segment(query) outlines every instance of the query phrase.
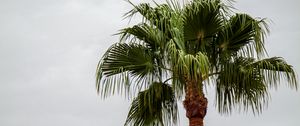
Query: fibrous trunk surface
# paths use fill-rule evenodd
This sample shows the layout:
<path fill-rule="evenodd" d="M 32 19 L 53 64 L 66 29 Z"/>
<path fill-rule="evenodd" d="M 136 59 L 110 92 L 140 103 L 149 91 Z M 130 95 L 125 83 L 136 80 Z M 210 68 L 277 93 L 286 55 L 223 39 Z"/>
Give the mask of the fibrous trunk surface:
<path fill-rule="evenodd" d="M 198 85 L 196 81 L 192 81 L 188 80 L 186 86 L 186 94 L 185 99 L 183 103 L 186 110 L 186 115 L 189 120 L 189 126 L 204 126 L 203 121 L 204 118 L 206 114 L 207 106 L 208 102 Z"/>

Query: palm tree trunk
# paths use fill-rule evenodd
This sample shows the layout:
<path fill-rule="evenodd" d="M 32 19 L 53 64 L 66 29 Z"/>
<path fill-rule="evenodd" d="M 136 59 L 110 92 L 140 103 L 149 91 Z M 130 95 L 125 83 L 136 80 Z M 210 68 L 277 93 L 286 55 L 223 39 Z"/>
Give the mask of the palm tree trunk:
<path fill-rule="evenodd" d="M 186 90 L 186 94 L 185 99 L 183 103 L 184 107 L 186 110 L 186 115 L 189 120 L 189 126 L 204 126 L 203 121 L 204 118 L 206 114 L 207 106 L 208 102 L 204 95 L 201 88 L 200 91 L 198 87 L 196 81 L 187 81 Z"/>

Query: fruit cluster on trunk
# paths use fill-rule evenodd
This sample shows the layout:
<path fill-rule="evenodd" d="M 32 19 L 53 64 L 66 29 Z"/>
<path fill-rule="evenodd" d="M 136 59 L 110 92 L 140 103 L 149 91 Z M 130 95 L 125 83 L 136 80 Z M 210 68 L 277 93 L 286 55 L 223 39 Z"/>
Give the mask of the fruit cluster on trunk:
<path fill-rule="evenodd" d="M 184 107 L 186 110 L 186 115 L 189 120 L 189 126 L 203 126 L 203 120 L 206 114 L 208 101 L 207 100 L 199 87 L 196 81 L 192 81 L 188 80 L 186 84 L 186 94 L 185 99 L 183 103 Z"/>

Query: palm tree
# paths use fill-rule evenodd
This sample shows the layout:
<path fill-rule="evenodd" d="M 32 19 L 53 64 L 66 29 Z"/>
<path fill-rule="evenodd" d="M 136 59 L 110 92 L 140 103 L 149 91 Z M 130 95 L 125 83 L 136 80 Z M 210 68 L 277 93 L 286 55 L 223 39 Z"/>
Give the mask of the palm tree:
<path fill-rule="evenodd" d="M 297 82 L 295 73 L 291 65 L 287 64 L 282 57 L 263 58 L 266 54 L 264 43 L 265 36 L 269 31 L 264 19 L 254 18 L 247 14 L 239 13 L 234 13 L 231 6 L 218 0 L 194 0 L 186 3 L 167 0 L 165 4 L 159 4 L 154 2 L 154 7 L 147 3 L 143 3 L 136 5 L 129 2 L 134 8 L 126 14 L 127 18 L 139 13 L 142 17 L 142 22 L 133 26 L 119 30 L 120 41 L 112 45 L 106 52 L 100 60 L 97 68 L 96 81 L 98 93 L 104 98 L 116 93 L 121 94 L 128 98 L 133 100 L 126 120 L 125 125 L 143 126 L 146 125 L 176 125 L 178 116 L 177 109 L 177 102 L 184 98 L 183 103 L 190 126 L 203 126 L 203 120 L 205 116 L 208 102 L 204 94 L 204 89 L 209 85 L 213 85 L 216 90 L 216 107 L 220 113 L 231 113 L 233 109 L 237 108 L 245 111 L 252 110 L 254 114 L 262 112 L 263 107 L 268 101 L 268 89 L 279 85 L 280 80 L 285 79 L 290 87 L 297 89 Z"/>

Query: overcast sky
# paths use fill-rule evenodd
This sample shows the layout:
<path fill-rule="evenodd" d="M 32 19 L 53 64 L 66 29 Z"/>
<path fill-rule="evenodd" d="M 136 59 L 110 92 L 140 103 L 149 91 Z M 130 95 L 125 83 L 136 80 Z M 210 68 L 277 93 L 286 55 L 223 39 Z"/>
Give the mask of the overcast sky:
<path fill-rule="evenodd" d="M 0 114 L 0 126 L 119 126 L 123 124 L 127 114 L 130 102 L 118 96 L 112 97 L 104 101 L 96 94 L 95 85 L 95 71 L 97 62 L 103 53 L 112 43 L 117 41 L 118 37 L 112 35 L 122 28 L 127 26 L 128 20 L 123 20 L 122 15 L 132 7 L 122 0 L 0 0 Z M 271 31 L 266 44 L 270 56 L 283 56 L 300 74 L 300 21 L 299 10 L 300 1 L 296 0 L 236 0 L 235 7 L 241 11 L 245 12 L 257 17 L 265 17 L 273 21 L 270 25 Z M 267 109 L 259 116 L 254 116 L 251 114 L 235 113 L 230 116 L 222 116 L 217 113 L 214 107 L 213 100 L 213 93 L 211 89 L 208 94 L 209 100 L 208 114 L 205 119 L 206 126 L 299 126 L 300 124 L 300 93 L 290 89 L 285 86 L 281 86 L 277 91 L 273 90 L 271 92 L 272 98 Z M 187 122 L 184 111 L 180 108 L 180 122 L 181 126 L 187 126 Z M 148 2 L 151 0 L 146 0 L 142 2 Z"/>

